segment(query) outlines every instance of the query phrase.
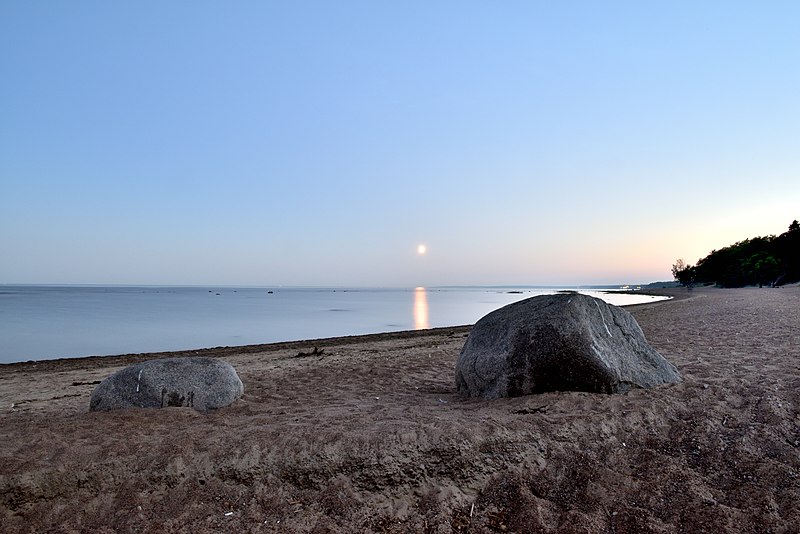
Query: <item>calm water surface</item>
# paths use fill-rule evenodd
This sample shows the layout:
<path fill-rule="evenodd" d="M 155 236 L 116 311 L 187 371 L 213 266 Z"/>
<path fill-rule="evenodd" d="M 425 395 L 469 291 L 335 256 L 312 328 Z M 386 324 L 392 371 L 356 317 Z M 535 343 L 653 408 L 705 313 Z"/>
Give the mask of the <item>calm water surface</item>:
<path fill-rule="evenodd" d="M 160 287 L 104 287 L 0 286 L 0 363 L 54 358 L 180 350 L 208 347 L 228 346 L 472 324 L 494 309 L 531 296 L 554 293 L 555 289 L 466 288 L 426 289 L 355 289 Z M 582 291 L 618 305 L 655 301 L 663 298 L 633 293 L 624 295 Z"/>

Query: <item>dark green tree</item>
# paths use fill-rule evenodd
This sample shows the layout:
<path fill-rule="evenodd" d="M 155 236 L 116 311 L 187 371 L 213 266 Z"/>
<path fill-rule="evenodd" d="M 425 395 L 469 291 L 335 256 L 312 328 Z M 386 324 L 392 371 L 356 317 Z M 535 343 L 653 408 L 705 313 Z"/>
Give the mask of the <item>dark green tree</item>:
<path fill-rule="evenodd" d="M 683 259 L 678 259 L 672 267 L 672 273 L 675 280 L 683 286 L 691 288 L 694 282 L 694 267 L 690 265 L 687 265 Z"/>
<path fill-rule="evenodd" d="M 760 288 L 764 285 L 773 286 L 782 273 L 781 264 L 775 257 L 766 252 L 757 252 L 757 253 L 742 261 L 742 274 L 744 279 L 750 282 L 757 282 Z"/>
<path fill-rule="evenodd" d="M 718 250 L 713 250 L 705 257 L 700 259 L 695 266 L 688 266 L 681 259 L 673 267 L 673 276 L 681 283 L 711 283 L 724 287 L 741 287 L 747 285 L 777 285 L 800 281 L 800 223 L 795 219 L 789 226 L 788 231 L 778 236 L 771 235 L 743 240 Z"/>

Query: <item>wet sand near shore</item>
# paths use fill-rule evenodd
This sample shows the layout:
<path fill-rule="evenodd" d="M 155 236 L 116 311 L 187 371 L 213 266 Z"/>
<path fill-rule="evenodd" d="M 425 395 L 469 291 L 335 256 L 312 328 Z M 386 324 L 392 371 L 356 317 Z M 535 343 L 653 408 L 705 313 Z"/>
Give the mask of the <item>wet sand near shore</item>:
<path fill-rule="evenodd" d="M 470 327 L 462 327 L 190 352 L 223 358 L 235 366 L 245 386 L 244 398 L 207 416 L 186 408 L 89 413 L 89 396 L 98 381 L 130 363 L 177 353 L 40 361 L 0 366 L 0 524 L 6 532 L 559 532 L 792 532 L 800 523 L 800 287 L 779 288 L 661 290 L 676 300 L 629 307 L 653 346 L 680 369 L 684 383 L 620 395 L 561 392 L 490 401 L 460 399 L 454 388 L 454 365 Z"/>

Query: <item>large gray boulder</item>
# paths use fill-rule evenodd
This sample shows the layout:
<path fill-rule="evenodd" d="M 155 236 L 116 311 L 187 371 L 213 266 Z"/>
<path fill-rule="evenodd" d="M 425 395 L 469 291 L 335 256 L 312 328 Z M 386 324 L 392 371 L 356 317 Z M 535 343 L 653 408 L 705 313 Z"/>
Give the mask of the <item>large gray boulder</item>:
<path fill-rule="evenodd" d="M 234 368 L 228 363 L 217 359 L 201 357 L 187 357 L 152 360 L 130 366 L 115 373 L 103 380 L 92 393 L 90 401 L 90 411 L 130 408 L 160 408 L 174 406 L 191 407 L 202 412 L 227 406 L 243 395 L 243 385 Z"/>
<path fill-rule="evenodd" d="M 649 345 L 635 319 L 626 311 L 596 298 L 574 293 L 534 297 L 511 304 L 488 314 L 475 324 L 459 356 L 456 367 L 456 383 L 458 391 L 466 396 L 489 398 L 510 397 L 550 391 L 580 391 L 606 393 L 623 393 L 632 388 L 645 388 L 682 381 L 676 368 Z"/>

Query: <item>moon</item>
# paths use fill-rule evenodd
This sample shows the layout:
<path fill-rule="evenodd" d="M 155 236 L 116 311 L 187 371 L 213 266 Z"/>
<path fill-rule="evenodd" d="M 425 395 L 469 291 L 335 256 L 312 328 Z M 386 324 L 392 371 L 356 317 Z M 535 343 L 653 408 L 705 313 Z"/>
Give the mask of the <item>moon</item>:
<path fill-rule="evenodd" d="M 423 255 L 426 254 L 427 250 L 427 249 L 426 245 L 422 244 L 419 244 L 417 248 L 417 252 L 419 255 Z"/>

